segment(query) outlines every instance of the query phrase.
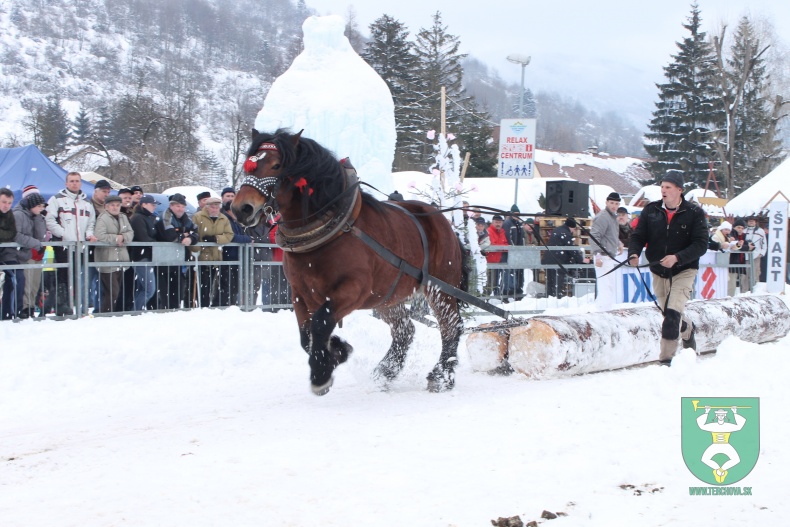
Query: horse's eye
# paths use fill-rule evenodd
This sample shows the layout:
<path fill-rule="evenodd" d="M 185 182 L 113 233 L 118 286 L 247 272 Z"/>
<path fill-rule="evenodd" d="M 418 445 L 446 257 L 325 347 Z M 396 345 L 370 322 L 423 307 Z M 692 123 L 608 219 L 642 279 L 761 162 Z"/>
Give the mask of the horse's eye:
<path fill-rule="evenodd" d="M 280 169 L 281 165 L 279 163 L 272 166 L 273 171 L 274 170 L 276 170 Z"/>

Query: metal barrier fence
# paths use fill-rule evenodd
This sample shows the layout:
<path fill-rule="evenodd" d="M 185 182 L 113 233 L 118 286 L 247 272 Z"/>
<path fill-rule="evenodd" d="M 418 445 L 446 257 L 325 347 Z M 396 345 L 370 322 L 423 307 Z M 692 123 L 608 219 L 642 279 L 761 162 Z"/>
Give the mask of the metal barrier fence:
<path fill-rule="evenodd" d="M 167 311 L 197 308 L 237 306 L 244 311 L 291 309 L 291 293 L 280 262 L 269 261 L 273 244 L 231 244 L 199 243 L 194 248 L 238 249 L 238 260 L 200 261 L 189 248 L 177 243 L 158 242 L 150 243 L 131 242 L 128 247 L 151 247 L 151 260 L 140 262 L 96 262 L 92 254 L 97 247 L 111 247 L 103 243 L 47 242 L 53 253 L 42 261 L 0 265 L 0 280 L 25 280 L 25 287 L 3 287 L 3 303 L 11 301 L 13 313 L 26 312 L 24 317 L 47 316 L 74 318 L 90 314 L 96 316 L 138 313 L 142 311 Z M 508 263 L 486 264 L 488 284 L 481 294 L 475 284 L 481 273 L 474 271 L 469 291 L 484 298 L 507 302 L 509 298 L 534 298 L 538 300 L 532 309 L 516 313 L 536 313 L 552 307 L 592 303 L 595 297 L 595 273 L 593 264 L 550 265 L 541 263 L 541 253 L 547 250 L 561 251 L 590 249 L 586 246 L 560 247 L 510 246 L 493 246 L 488 250 L 508 252 Z M 750 252 L 745 264 L 729 264 L 729 253 L 718 253 L 716 266 L 744 269 L 749 291 L 753 288 L 757 274 Z M 516 285 L 513 291 L 502 291 L 505 277 Z M 0 247 L 19 247 L 15 244 L 0 244 Z M 114 271 L 121 266 L 128 266 L 124 271 Z M 574 299 L 561 301 L 565 296 Z"/>

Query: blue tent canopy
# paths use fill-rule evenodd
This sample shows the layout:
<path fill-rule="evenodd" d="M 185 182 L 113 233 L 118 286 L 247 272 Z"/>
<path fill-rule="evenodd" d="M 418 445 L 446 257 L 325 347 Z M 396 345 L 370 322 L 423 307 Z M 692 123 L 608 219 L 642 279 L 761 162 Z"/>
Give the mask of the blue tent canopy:
<path fill-rule="evenodd" d="M 0 149 L 0 187 L 7 187 L 14 192 L 16 202 L 21 199 L 22 189 L 29 185 L 36 185 L 45 200 L 65 187 L 65 178 L 67 171 L 50 160 L 34 144 L 24 147 Z M 93 184 L 83 181 L 82 190 L 88 197 L 92 196 L 94 189 Z"/>

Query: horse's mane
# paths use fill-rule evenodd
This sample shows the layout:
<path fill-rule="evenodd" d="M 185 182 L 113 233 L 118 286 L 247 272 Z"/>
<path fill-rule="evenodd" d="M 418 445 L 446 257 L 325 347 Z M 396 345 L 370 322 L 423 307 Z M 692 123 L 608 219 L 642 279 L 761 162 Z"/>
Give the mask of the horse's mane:
<path fill-rule="evenodd" d="M 280 152 L 282 157 L 283 170 L 281 174 L 285 190 L 292 190 L 303 177 L 307 183 L 303 197 L 303 205 L 308 205 L 313 210 L 317 210 L 323 207 L 344 190 L 345 182 L 345 176 L 342 166 L 333 153 L 313 140 L 302 136 L 294 147 L 294 134 L 280 128 L 272 134 L 266 133 L 259 133 L 254 136 L 247 156 L 254 155 L 261 144 L 267 142 L 275 144 Z M 306 190 L 312 190 L 312 194 Z"/>

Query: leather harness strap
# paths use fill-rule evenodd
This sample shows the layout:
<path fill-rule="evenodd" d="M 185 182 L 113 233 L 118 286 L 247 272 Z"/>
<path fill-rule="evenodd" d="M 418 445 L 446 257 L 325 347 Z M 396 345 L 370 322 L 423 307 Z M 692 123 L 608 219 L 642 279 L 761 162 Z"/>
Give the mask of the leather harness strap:
<path fill-rule="evenodd" d="M 400 278 L 404 273 L 414 278 L 423 286 L 429 287 L 434 286 L 443 292 L 495 315 L 506 320 L 511 318 L 512 314 L 464 291 L 432 276 L 428 272 L 428 262 L 427 239 L 423 229 L 416 217 L 404 208 L 391 203 L 384 204 L 395 207 L 403 211 L 417 223 L 423 243 L 425 257 L 422 270 L 416 267 L 398 256 L 356 226 L 351 226 L 348 231 L 362 241 L 387 262 L 399 270 L 399 274 L 382 303 L 386 302 L 392 294 Z"/>

